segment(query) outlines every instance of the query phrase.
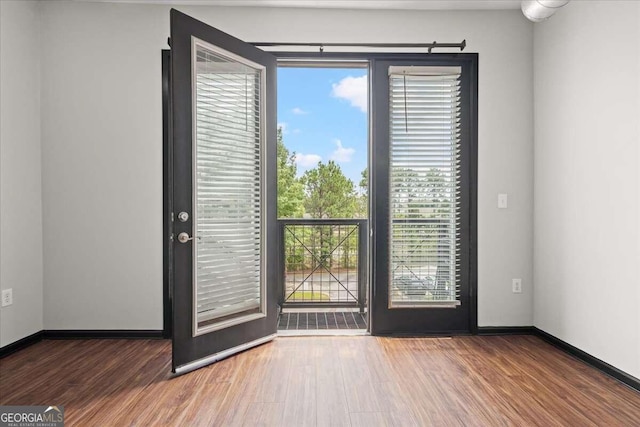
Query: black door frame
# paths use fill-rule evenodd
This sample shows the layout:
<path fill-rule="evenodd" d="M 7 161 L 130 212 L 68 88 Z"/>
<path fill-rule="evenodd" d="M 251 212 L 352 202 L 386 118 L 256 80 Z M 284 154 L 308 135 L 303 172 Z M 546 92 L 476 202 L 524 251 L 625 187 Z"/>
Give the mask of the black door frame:
<path fill-rule="evenodd" d="M 373 159 L 371 191 L 377 199 L 374 205 L 373 221 L 376 254 L 372 257 L 374 290 L 379 295 L 371 299 L 372 333 L 376 335 L 456 335 L 477 333 L 477 225 L 477 54 L 432 54 L 428 55 L 407 55 L 397 58 L 375 58 L 372 64 L 373 109 L 372 113 L 373 129 Z M 461 80 L 461 129 L 460 138 L 462 146 L 460 203 L 461 207 L 460 274 L 460 306 L 453 308 L 431 307 L 401 308 L 391 308 L 389 304 L 390 269 L 389 238 L 390 233 L 389 182 L 390 147 L 389 136 L 389 83 L 388 70 L 391 65 L 410 66 L 460 66 L 462 71 Z"/>
<path fill-rule="evenodd" d="M 436 64 L 449 64 L 467 60 L 472 68 L 470 78 L 473 84 L 469 93 L 470 99 L 470 139 L 469 166 L 470 170 L 469 223 L 469 237 L 468 241 L 469 263 L 468 273 L 469 287 L 469 330 L 465 333 L 478 334 L 477 309 L 477 214 L 478 106 L 478 53 L 436 53 L 428 54 L 406 53 L 356 53 L 338 52 L 334 53 L 316 52 L 270 52 L 280 60 L 318 61 L 327 60 L 361 61 L 365 60 L 369 62 L 369 86 L 370 92 L 369 107 L 373 104 L 372 98 L 375 94 L 372 85 L 371 71 L 376 60 L 410 60 L 423 61 L 430 58 Z M 169 50 L 162 50 L 163 127 L 163 245 L 164 276 L 163 285 L 163 329 L 165 338 L 172 337 L 172 277 L 171 258 L 172 242 L 170 237 L 172 233 L 171 203 L 172 185 L 172 152 L 170 120 L 171 106 L 169 88 Z M 369 283 L 368 312 L 370 317 L 372 302 L 376 294 L 376 267 L 374 262 L 376 255 L 376 236 L 369 237 Z M 368 167 L 372 171 L 380 157 L 380 147 L 375 146 L 376 128 L 373 122 L 373 111 L 370 110 L 369 121 L 370 134 Z M 374 225 L 376 230 L 378 222 L 385 220 L 378 215 L 373 195 L 379 191 L 372 179 L 373 173 L 369 173 L 369 226 Z M 371 317 L 367 325 L 371 329 Z"/>
<path fill-rule="evenodd" d="M 172 200 L 173 188 L 173 151 L 171 121 L 170 73 L 170 50 L 164 48 L 161 52 L 162 74 L 162 107 L 163 129 L 163 338 L 168 339 L 172 338 L 172 308 L 173 298 L 172 294 L 173 280 L 172 252 L 173 248 L 172 242 L 173 224 L 172 214 L 173 210 Z"/>
<path fill-rule="evenodd" d="M 469 194 L 466 201 L 469 211 L 468 224 L 468 238 L 463 245 L 468 257 L 468 267 L 464 273 L 468 281 L 468 318 L 468 327 L 463 330 L 451 330 L 423 333 L 427 335 L 446 334 L 478 334 L 477 309 L 477 192 L 478 94 L 478 53 L 388 53 L 338 52 L 334 53 L 318 52 L 287 52 L 278 51 L 272 52 L 278 59 L 304 62 L 316 61 L 320 64 L 324 61 L 360 61 L 365 60 L 369 62 L 369 127 L 370 131 L 369 152 L 369 227 L 378 230 L 385 219 L 380 213 L 380 203 L 388 200 L 387 187 L 375 182 L 373 169 L 385 166 L 383 161 L 388 161 L 388 144 L 381 144 L 377 141 L 385 140 L 389 125 L 377 126 L 376 109 L 385 108 L 388 103 L 386 93 L 375 89 L 373 78 L 374 70 L 376 62 L 429 62 L 429 65 L 463 65 L 465 69 L 465 86 L 468 97 L 468 144 L 468 157 L 465 165 L 468 169 L 468 180 L 462 184 L 468 186 Z M 375 261 L 378 255 L 379 237 L 376 232 L 369 239 L 369 270 L 368 327 L 372 335 L 386 335 L 385 330 L 376 330 L 373 315 L 377 284 L 383 278 L 375 276 L 378 272 Z M 399 335 L 424 335 L 418 330 L 405 330 Z"/>

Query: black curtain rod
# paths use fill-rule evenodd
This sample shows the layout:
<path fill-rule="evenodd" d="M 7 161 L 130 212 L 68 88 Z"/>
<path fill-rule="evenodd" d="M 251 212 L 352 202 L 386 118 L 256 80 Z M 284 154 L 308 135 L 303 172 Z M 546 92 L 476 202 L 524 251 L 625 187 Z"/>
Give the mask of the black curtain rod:
<path fill-rule="evenodd" d="M 323 52 L 325 47 L 358 47 L 381 48 L 427 48 L 429 54 L 435 48 L 459 48 L 462 52 L 466 46 L 466 39 L 459 43 L 441 43 L 437 42 L 427 43 L 324 43 L 302 42 L 254 42 L 248 43 L 258 47 L 281 47 L 285 46 L 290 47 L 318 47 L 321 53 Z"/>

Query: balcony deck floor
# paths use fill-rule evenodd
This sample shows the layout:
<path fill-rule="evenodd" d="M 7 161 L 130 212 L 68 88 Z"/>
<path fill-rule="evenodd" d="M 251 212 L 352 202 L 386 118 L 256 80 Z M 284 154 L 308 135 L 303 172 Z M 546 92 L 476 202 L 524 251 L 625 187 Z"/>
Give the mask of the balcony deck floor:
<path fill-rule="evenodd" d="M 303 313 L 284 313 L 280 316 L 278 330 L 344 330 L 348 329 L 355 330 L 367 330 L 367 325 L 366 314 L 357 312 L 308 312 Z"/>

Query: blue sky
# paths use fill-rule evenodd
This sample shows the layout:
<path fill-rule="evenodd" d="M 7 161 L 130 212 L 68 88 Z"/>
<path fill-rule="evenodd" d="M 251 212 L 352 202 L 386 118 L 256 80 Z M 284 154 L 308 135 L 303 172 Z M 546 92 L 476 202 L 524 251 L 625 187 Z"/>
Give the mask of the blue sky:
<path fill-rule="evenodd" d="M 329 160 L 335 160 L 340 166 L 346 176 L 352 180 L 357 187 L 361 177 L 361 172 L 367 165 L 367 69 L 289 68 L 278 68 L 278 125 L 284 129 L 283 140 L 290 152 L 295 152 L 299 177 L 307 170 L 316 166 L 318 161 L 325 163 Z"/>

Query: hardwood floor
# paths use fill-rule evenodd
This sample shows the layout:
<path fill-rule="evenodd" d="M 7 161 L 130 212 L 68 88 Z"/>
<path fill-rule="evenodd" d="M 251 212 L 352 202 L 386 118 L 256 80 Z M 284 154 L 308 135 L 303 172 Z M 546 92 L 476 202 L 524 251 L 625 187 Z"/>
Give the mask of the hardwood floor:
<path fill-rule="evenodd" d="M 64 405 L 66 426 L 153 426 L 157 425 L 180 426 L 450 426 L 640 426 L 640 394 L 532 336 L 461 337 L 449 338 L 380 338 L 363 337 L 281 337 L 274 341 L 194 372 L 172 379 L 170 372 L 170 341 L 147 340 L 44 341 L 0 361 L 0 405 Z"/>

